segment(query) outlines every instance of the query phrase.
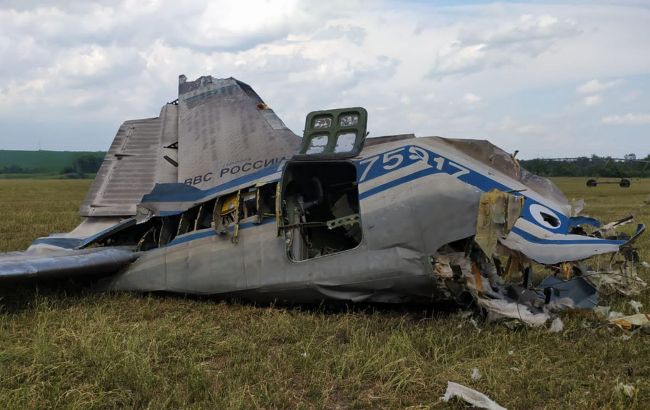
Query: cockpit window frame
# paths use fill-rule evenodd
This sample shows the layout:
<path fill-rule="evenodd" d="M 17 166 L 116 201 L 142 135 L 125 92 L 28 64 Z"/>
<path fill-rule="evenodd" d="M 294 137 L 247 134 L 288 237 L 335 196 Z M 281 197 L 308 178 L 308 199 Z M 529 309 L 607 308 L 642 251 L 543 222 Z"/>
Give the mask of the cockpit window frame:
<path fill-rule="evenodd" d="M 293 159 L 300 160 L 346 159 L 355 157 L 360 154 L 367 134 L 367 111 L 362 107 L 352 107 L 346 108 L 316 111 L 307 114 L 301 147 L 299 154 L 295 155 Z M 347 151 L 336 152 L 336 149 L 339 137 L 350 133 L 354 134 L 355 138 L 351 150 Z M 313 141 L 318 138 L 322 138 L 327 135 L 327 143 L 323 149 L 316 152 L 308 153 L 314 149 Z M 319 119 L 328 119 L 328 126 L 320 127 L 316 125 Z M 343 124 L 343 119 L 350 116 L 356 117 L 356 121 L 352 123 Z"/>

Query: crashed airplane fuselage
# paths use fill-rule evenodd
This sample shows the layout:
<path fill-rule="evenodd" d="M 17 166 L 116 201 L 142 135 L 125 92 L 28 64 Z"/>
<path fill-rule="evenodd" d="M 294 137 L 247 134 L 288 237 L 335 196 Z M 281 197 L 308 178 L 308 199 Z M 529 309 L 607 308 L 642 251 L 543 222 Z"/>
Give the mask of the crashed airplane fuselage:
<path fill-rule="evenodd" d="M 219 80 L 206 76 L 190 83 L 181 77 L 178 100 L 164 106 L 160 117 L 123 123 L 82 208 L 86 220 L 73 232 L 37 239 L 28 251 L 0 256 L 0 278 L 100 275 L 99 288 L 108 290 L 163 291 L 193 294 L 232 296 L 261 301 L 280 299 L 299 303 L 332 300 L 401 303 L 452 299 L 461 302 L 476 297 L 498 298 L 505 278 L 521 275 L 526 283 L 531 261 L 555 266 L 623 249 L 645 229 L 640 225 L 632 239 L 605 238 L 594 219 L 578 217 L 564 196 L 551 182 L 524 171 L 513 157 L 486 141 L 404 136 L 365 139 L 367 114 L 362 108 L 327 110 L 308 115 L 302 140 L 288 129 L 250 87 L 234 79 Z"/>

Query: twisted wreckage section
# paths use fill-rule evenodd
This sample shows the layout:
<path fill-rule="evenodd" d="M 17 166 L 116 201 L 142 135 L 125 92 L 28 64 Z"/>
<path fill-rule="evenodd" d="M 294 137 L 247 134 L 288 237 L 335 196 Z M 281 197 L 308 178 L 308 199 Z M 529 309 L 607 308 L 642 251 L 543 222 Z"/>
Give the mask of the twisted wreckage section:
<path fill-rule="evenodd" d="M 600 314 L 603 308 L 598 306 L 599 291 L 610 293 L 615 292 L 628 297 L 638 295 L 647 285 L 638 275 L 639 256 L 633 242 L 645 231 L 645 226 L 639 223 L 633 236 L 620 232 L 620 228 L 633 222 L 635 217 L 631 216 L 601 226 L 597 220 L 579 215 L 584 202 L 573 208 L 574 217 L 569 218 L 571 226 L 565 237 L 570 237 L 571 241 L 549 239 L 540 244 L 549 248 L 545 253 L 532 246 L 527 246 L 517 239 L 517 224 L 525 209 L 525 197 L 516 192 L 505 192 L 495 189 L 481 195 L 478 211 L 475 236 L 467 240 L 445 245 L 432 259 L 433 270 L 442 284 L 446 297 L 466 306 L 474 305 L 487 315 L 487 320 L 519 320 L 533 327 L 542 326 L 562 311 L 568 309 L 596 310 Z M 648 323 L 648 316 L 642 314 L 625 317 L 608 315 L 606 310 L 604 319 L 627 330 Z M 533 268 L 536 263 L 552 273 L 533 287 Z M 555 225 L 557 216 L 541 213 L 542 220 Z M 611 253 L 608 260 L 595 260 L 595 255 Z M 598 271 L 588 263 L 599 263 L 606 267 Z M 585 244 L 588 248 L 589 255 L 578 249 Z M 608 246 L 616 247 L 614 253 Z"/>

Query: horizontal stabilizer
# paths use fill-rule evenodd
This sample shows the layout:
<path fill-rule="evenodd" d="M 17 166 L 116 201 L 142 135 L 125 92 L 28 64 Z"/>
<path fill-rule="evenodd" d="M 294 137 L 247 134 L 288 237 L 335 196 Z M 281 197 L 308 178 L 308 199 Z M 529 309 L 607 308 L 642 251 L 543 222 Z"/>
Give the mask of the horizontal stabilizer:
<path fill-rule="evenodd" d="M 178 141 L 177 124 L 177 105 L 167 104 L 162 109 L 159 117 L 146 119 L 126 121 L 121 125 L 88 193 L 80 208 L 80 216 L 131 216 L 136 214 L 136 206 L 144 194 L 149 193 L 156 183 L 177 182 L 177 149 L 167 148 Z"/>

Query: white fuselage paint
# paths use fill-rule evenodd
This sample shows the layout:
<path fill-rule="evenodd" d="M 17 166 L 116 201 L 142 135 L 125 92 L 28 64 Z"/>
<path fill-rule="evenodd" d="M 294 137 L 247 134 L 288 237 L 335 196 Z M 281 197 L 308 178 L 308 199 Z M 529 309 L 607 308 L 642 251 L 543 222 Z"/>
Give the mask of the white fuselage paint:
<path fill-rule="evenodd" d="M 193 232 L 174 239 L 168 246 L 146 252 L 134 263 L 107 283 L 106 288 L 127 290 L 166 291 L 200 294 L 254 294 L 257 299 L 281 297 L 292 292 L 291 300 L 310 302 L 325 297 L 350 300 L 393 301 L 408 294 L 417 298 L 433 297 L 435 281 L 428 258 L 445 244 L 474 235 L 479 196 L 485 191 L 496 189 L 518 192 L 525 197 L 524 207 L 544 207 L 564 221 L 568 220 L 569 205 L 546 198 L 520 182 L 442 143 L 436 138 L 418 138 L 371 146 L 356 158 L 363 239 L 357 248 L 326 256 L 295 262 L 287 257 L 285 238 L 277 235 L 275 219 L 259 224 L 242 222 L 238 243 L 233 245 L 229 234 L 219 236 L 211 229 Z M 537 221 L 530 212 L 524 212 L 515 225 L 517 232 L 513 232 L 501 243 L 542 263 L 578 260 L 599 254 L 618 250 L 621 241 L 608 241 L 556 232 Z M 214 189 L 206 193 L 203 201 L 258 183 L 277 181 L 281 174 L 279 170 L 260 179 L 250 179 L 222 190 Z M 184 204 L 163 201 L 156 204 L 158 212 L 170 212 Z"/>

